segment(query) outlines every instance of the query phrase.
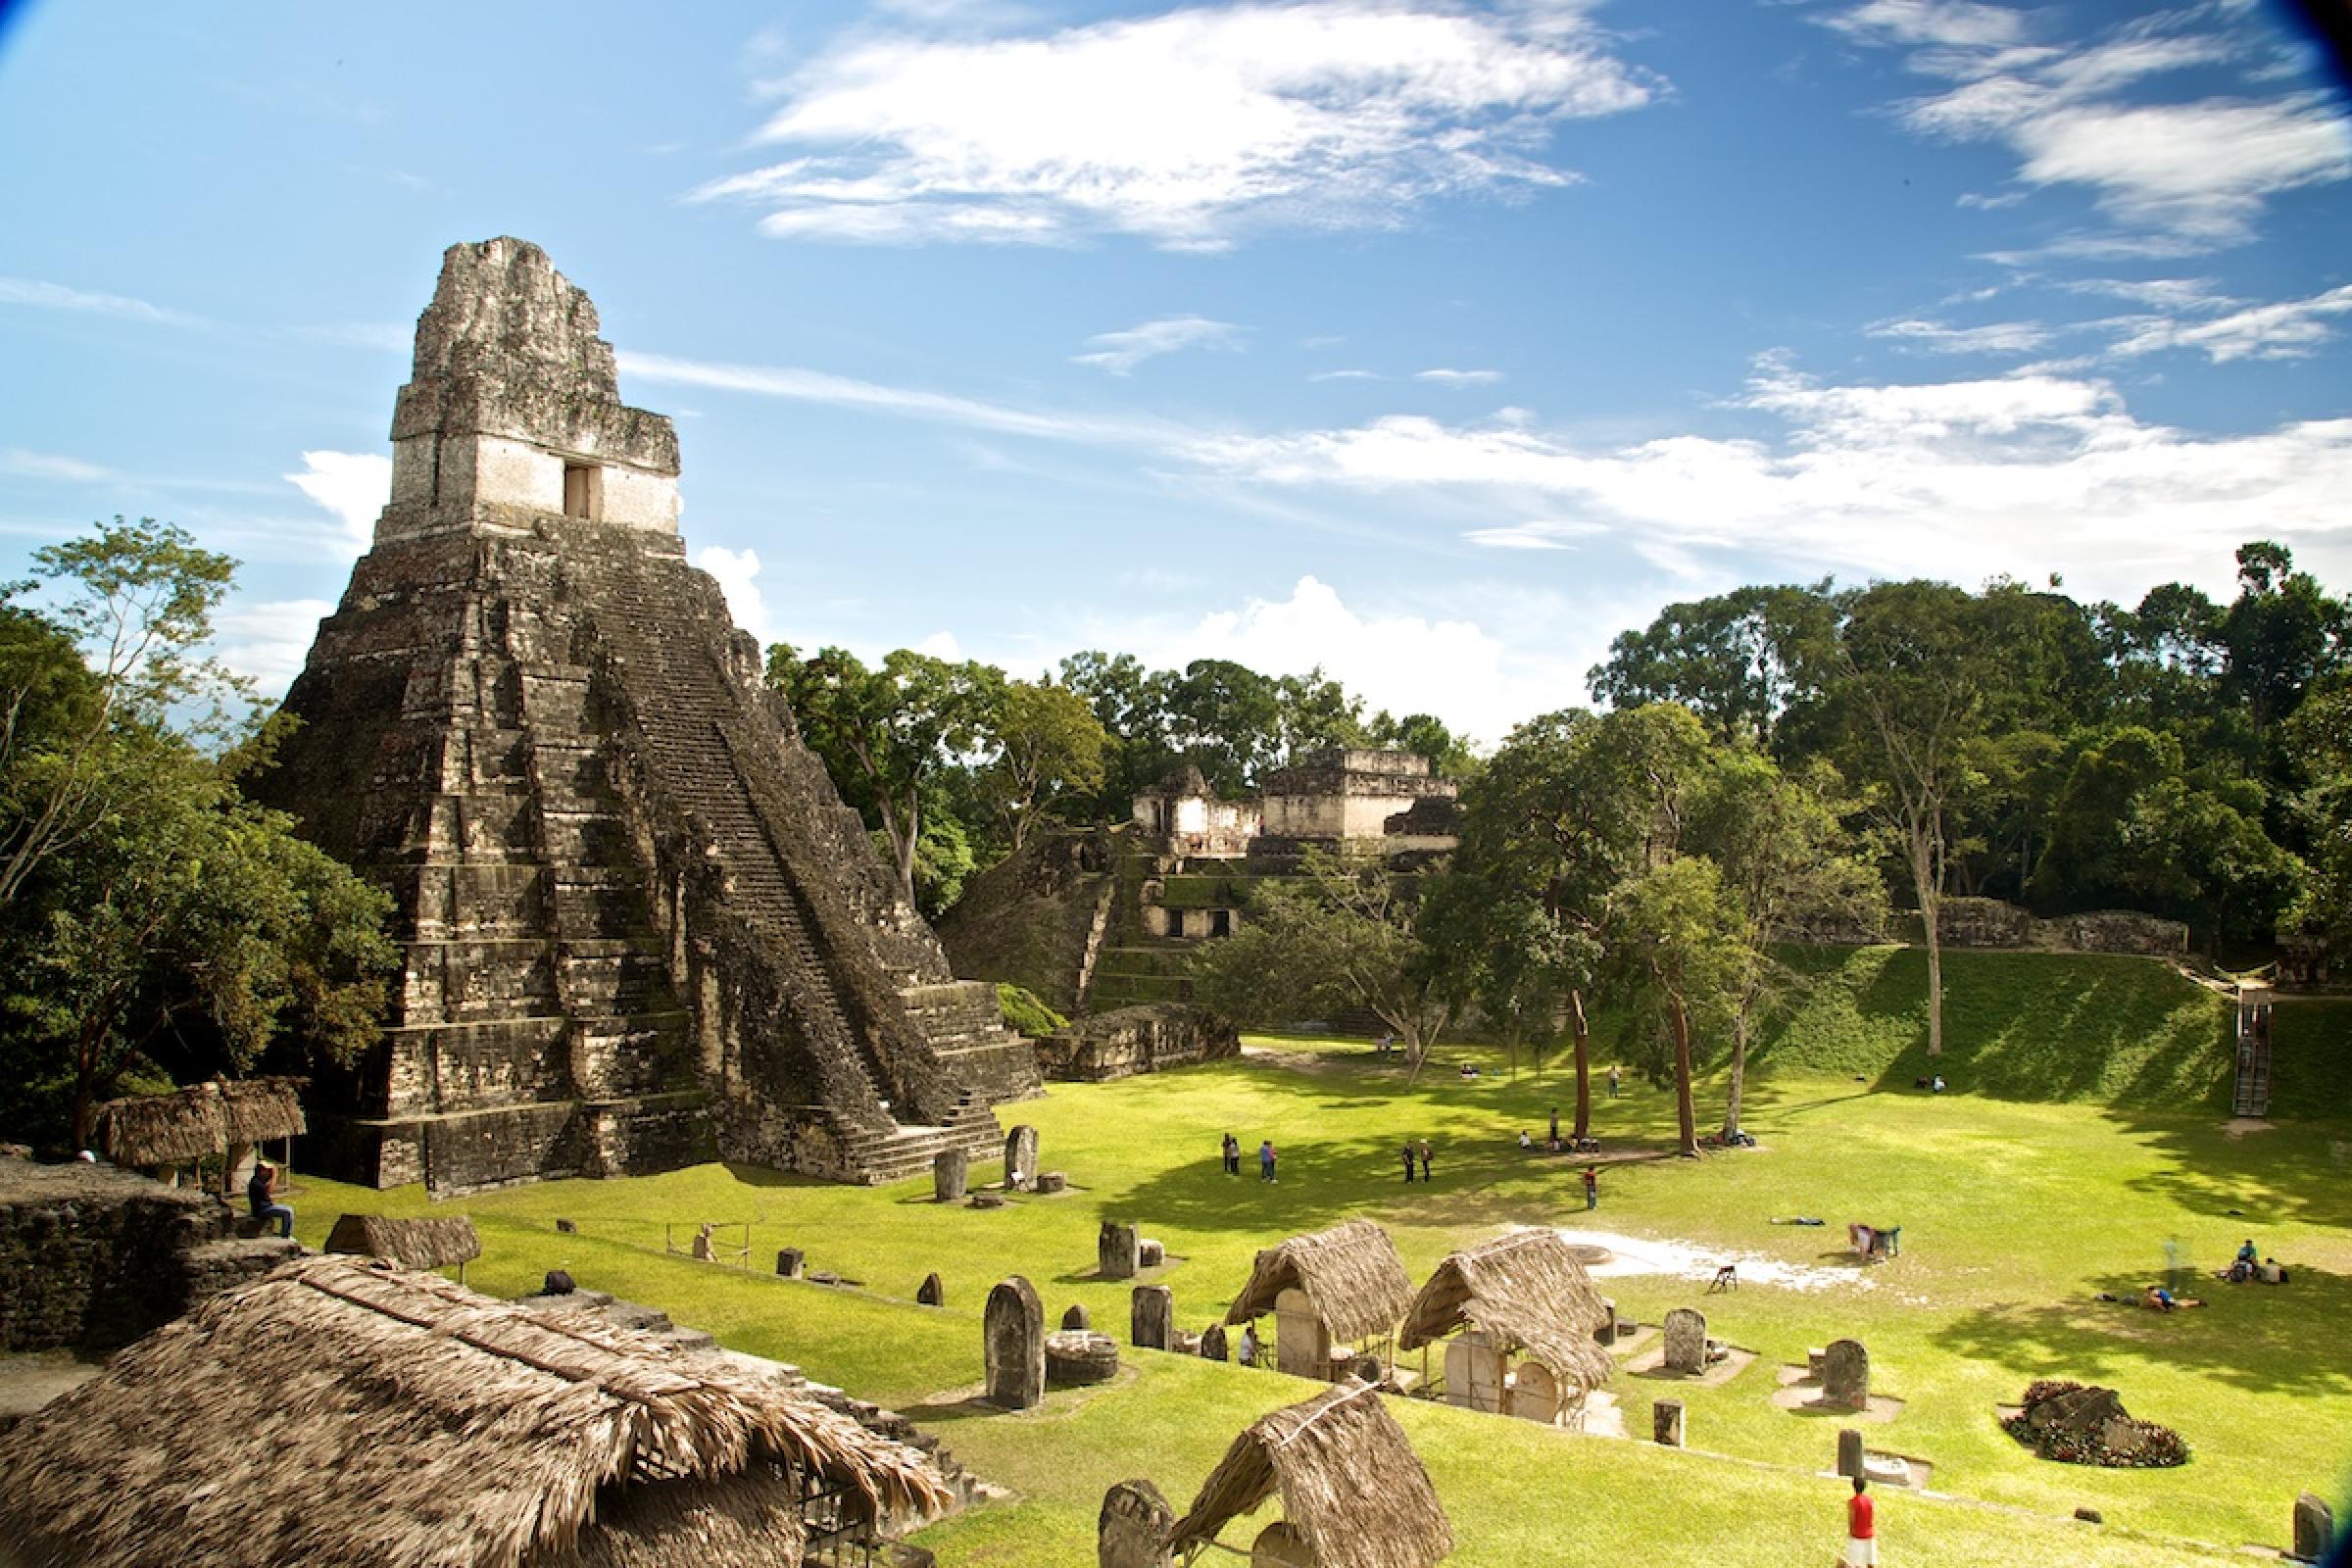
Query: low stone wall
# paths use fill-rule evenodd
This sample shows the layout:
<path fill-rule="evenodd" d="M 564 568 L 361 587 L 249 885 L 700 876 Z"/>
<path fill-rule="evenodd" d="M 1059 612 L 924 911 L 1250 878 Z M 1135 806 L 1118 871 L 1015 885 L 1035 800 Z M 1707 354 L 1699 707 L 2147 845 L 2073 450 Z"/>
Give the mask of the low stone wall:
<path fill-rule="evenodd" d="M 125 1170 L 84 1163 L 46 1165 L 0 1155 L 0 1351 L 71 1348 L 100 1351 L 122 1346 L 182 1312 L 190 1298 L 189 1255 L 228 1236 L 234 1222 L 227 1206 L 195 1190 L 171 1188 Z"/>
<path fill-rule="evenodd" d="M 1239 1031 L 1230 1023 L 1203 1009 L 1178 1004 L 1149 1004 L 1122 1008 L 1080 1020 L 1037 1044 L 1039 1063 L 1048 1077 L 1059 1080 L 1099 1082 L 1240 1054 Z"/>
<path fill-rule="evenodd" d="M 2181 922 L 2134 911 L 2093 911 L 2041 919 L 2023 906 L 1992 899 L 1950 897 L 1941 902 L 1938 924 L 1941 941 L 1946 948 L 2021 951 L 2035 950 L 2166 957 L 2183 956 L 2188 951 L 2188 928 Z M 1916 945 L 1924 940 L 1924 928 L 1916 911 L 1897 911 L 1883 933 L 1847 921 L 1787 926 L 1777 933 L 1783 941 L 1825 945 L 1866 945 L 1888 941 Z"/>

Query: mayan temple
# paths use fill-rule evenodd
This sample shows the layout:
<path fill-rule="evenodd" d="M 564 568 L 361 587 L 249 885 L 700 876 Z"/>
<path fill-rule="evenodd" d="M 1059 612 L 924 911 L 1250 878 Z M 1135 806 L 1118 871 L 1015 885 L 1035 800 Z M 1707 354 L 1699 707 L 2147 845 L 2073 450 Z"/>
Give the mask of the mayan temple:
<path fill-rule="evenodd" d="M 392 498 L 284 706 L 303 721 L 260 793 L 300 816 L 310 837 L 394 890 L 405 956 L 383 1046 L 354 1072 L 320 1079 L 314 1115 L 340 1174 L 382 1186 L 420 1181 L 444 1193 L 558 1176 L 637 1173 L 713 1157 L 853 1181 L 893 1180 L 924 1169 L 942 1150 L 995 1147 L 994 1103 L 1037 1092 L 1034 1053 L 1001 1024 L 993 987 L 955 981 L 936 937 L 906 902 L 781 703 L 760 685 L 757 643 L 734 628 L 716 582 L 688 564 L 678 526 L 679 445 L 670 419 L 620 403 L 613 353 L 590 302 L 534 245 L 503 238 L 453 247 L 417 327 L 413 376 L 396 401 Z"/>

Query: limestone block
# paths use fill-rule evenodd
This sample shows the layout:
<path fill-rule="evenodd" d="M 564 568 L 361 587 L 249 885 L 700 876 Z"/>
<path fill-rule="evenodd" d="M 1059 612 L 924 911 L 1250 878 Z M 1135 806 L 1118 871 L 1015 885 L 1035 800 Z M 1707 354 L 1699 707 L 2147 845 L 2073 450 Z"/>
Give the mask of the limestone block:
<path fill-rule="evenodd" d="M 1028 1123 L 1014 1126 L 1007 1136 L 1004 1148 L 1004 1181 L 1008 1191 L 1035 1192 L 1039 1173 L 1039 1137 L 1036 1129 Z"/>
<path fill-rule="evenodd" d="M 2331 1508 L 2325 1500 L 2310 1493 L 2303 1493 L 2296 1498 L 2292 1519 L 2292 1555 L 2304 1561 L 2317 1562 L 2327 1555 L 2333 1538 L 2333 1521 Z"/>
<path fill-rule="evenodd" d="M 791 1279 L 805 1278 L 805 1253 L 801 1249 L 780 1249 L 776 1255 L 775 1271 L 778 1276 Z"/>
<path fill-rule="evenodd" d="M 1836 1473 L 1841 1477 L 1854 1478 L 1864 1477 L 1866 1458 L 1864 1435 L 1858 1428 L 1839 1429 L 1837 1440 L 1837 1456 Z"/>
<path fill-rule="evenodd" d="M 1867 1348 L 1855 1340 L 1841 1339 L 1825 1348 L 1821 1371 L 1822 1392 L 1820 1402 L 1833 1408 L 1859 1410 L 1868 1409 L 1870 1393 L 1870 1365 Z"/>
<path fill-rule="evenodd" d="M 1141 1268 L 1160 1267 L 1165 1263 L 1165 1250 L 1163 1244 L 1156 1239 L 1141 1238 L 1138 1244 L 1138 1263 Z"/>
<path fill-rule="evenodd" d="M 1098 1522 L 1098 1568 L 1170 1568 L 1168 1538 L 1174 1523 L 1173 1509 L 1155 1486 L 1148 1479 L 1135 1479 L 1116 1484 L 1105 1493 Z"/>
<path fill-rule="evenodd" d="M 1653 1439 L 1659 1446 L 1684 1446 L 1686 1438 L 1684 1403 L 1677 1399 L 1659 1399 L 1653 1403 Z"/>
<path fill-rule="evenodd" d="M 1106 1279 L 1131 1279 L 1140 1269 L 1140 1240 L 1136 1225 L 1105 1221 L 1100 1227 L 1098 1241 L 1098 1272 Z"/>
<path fill-rule="evenodd" d="M 1037 1179 L 1035 1190 L 1041 1195 L 1061 1193 L 1067 1190 L 1067 1179 L 1065 1173 L 1058 1171 L 1048 1171 L 1041 1173 Z"/>
<path fill-rule="evenodd" d="M 1117 1373 L 1118 1349 L 1109 1336 L 1079 1330 L 1062 1330 L 1048 1336 L 1045 1342 L 1046 1374 L 1048 1386 L 1056 1388 L 1091 1385 L 1104 1382 Z"/>
<path fill-rule="evenodd" d="M 1085 1330 L 1091 1327 L 1088 1309 L 1082 1304 L 1074 1303 L 1067 1308 L 1061 1319 L 1060 1326 L 1063 1330 Z"/>
<path fill-rule="evenodd" d="M 1160 1284 L 1134 1287 L 1131 1299 L 1131 1343 L 1138 1348 L 1168 1350 L 1174 1348 L 1172 1290 Z"/>
<path fill-rule="evenodd" d="M 1687 1375 L 1696 1375 L 1705 1372 L 1707 1361 L 1707 1326 L 1705 1316 L 1695 1309 L 1678 1307 L 1667 1312 L 1664 1321 L 1663 1366 L 1670 1372 Z"/>
<path fill-rule="evenodd" d="M 944 1305 L 944 1286 L 938 1272 L 928 1274 L 918 1289 L 915 1298 L 918 1304 L 933 1306 Z"/>
<path fill-rule="evenodd" d="M 968 1170 L 968 1156 L 963 1150 L 953 1149 L 937 1153 L 933 1162 L 935 1200 L 945 1202 L 959 1200 L 965 1196 Z"/>
<path fill-rule="evenodd" d="M 1202 1331 L 1200 1338 L 1200 1354 L 1204 1358 L 1222 1362 L 1229 1359 L 1228 1342 L 1224 1324 L 1212 1324 Z"/>
<path fill-rule="evenodd" d="M 1029 1409 L 1042 1402 L 1046 1377 L 1045 1337 L 1042 1302 L 1030 1282 L 1016 1274 L 998 1284 L 987 1298 L 984 1319 L 987 1399 L 1003 1408 Z"/>

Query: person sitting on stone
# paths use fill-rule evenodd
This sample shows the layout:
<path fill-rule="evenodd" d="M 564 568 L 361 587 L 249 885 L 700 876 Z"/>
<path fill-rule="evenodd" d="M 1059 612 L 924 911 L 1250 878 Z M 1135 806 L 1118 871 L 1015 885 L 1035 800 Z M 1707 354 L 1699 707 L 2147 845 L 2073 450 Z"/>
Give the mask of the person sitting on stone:
<path fill-rule="evenodd" d="M 280 1238 L 290 1237 L 295 1217 L 292 1207 L 275 1200 L 276 1168 L 258 1158 L 246 1189 L 252 1215 L 256 1220 L 267 1222 L 273 1219 L 278 1222 Z"/>

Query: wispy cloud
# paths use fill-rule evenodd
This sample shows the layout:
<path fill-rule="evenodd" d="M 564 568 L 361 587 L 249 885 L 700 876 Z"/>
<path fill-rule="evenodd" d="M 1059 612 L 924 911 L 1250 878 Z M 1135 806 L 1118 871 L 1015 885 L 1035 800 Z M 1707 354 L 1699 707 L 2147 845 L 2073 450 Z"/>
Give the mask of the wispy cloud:
<path fill-rule="evenodd" d="M 2173 349 L 2201 350 L 2213 364 L 2244 359 L 2291 359 L 2311 356 L 2334 336 L 2333 319 L 2352 313 L 2352 284 L 2304 299 L 2246 307 L 2210 319 L 2185 321 L 2177 318 L 2149 317 L 2132 324 L 2110 351 L 2118 357 L 2132 357 Z"/>
<path fill-rule="evenodd" d="M 1482 368 L 1467 369 L 1445 368 L 1432 368 L 1415 372 L 1414 379 L 1457 387 L 1490 384 L 1503 380 L 1503 373 L 1497 370 Z"/>
<path fill-rule="evenodd" d="M 1590 537 L 1605 531 L 1599 523 L 1539 519 L 1468 530 L 1462 536 L 1472 544 L 1491 549 L 1554 551 L 1574 549 L 1573 540 Z"/>
<path fill-rule="evenodd" d="M 1361 368 L 1342 368 L 1312 373 L 1306 378 L 1311 382 L 1324 382 L 1349 380 L 1374 381 L 1387 379 L 1378 372 Z"/>
<path fill-rule="evenodd" d="M 34 452 L 20 448 L 0 449 L 0 472 L 20 477 L 67 482 L 94 482 L 116 477 L 107 467 L 67 456 Z"/>
<path fill-rule="evenodd" d="M 1951 82 L 1947 89 L 1901 106 L 1901 121 L 1923 136 L 2004 144 L 2015 158 L 2014 179 L 2026 190 L 2084 188 L 2122 233 L 2075 235 L 2033 256 L 2079 255 L 2169 254 L 2246 241 L 2271 199 L 2290 190 L 2352 177 L 2352 132 L 2336 106 L 2318 92 L 2276 92 L 2262 71 L 2240 74 L 2247 92 L 2230 97 L 2179 87 L 2189 68 L 2224 67 L 2260 54 L 2237 28 L 2251 8 L 2236 4 L 2199 6 L 2136 18 L 2084 41 L 2035 41 L 2031 30 L 2046 25 L 2052 15 L 1954 0 L 1875 0 L 1826 15 L 1827 24 L 1858 41 L 1912 47 L 1911 70 Z M 1979 196 L 1974 205 L 1996 206 L 1999 196 Z"/>
<path fill-rule="evenodd" d="M 0 275 L 0 304 L 105 316 L 162 325 L 193 327 L 209 324 L 203 318 L 128 296 L 90 291 L 49 281 Z"/>
<path fill-rule="evenodd" d="M 1149 359 L 1192 348 L 1238 350 L 1241 346 L 1242 330 L 1234 324 L 1196 316 L 1185 316 L 1149 320 L 1129 329 L 1097 334 L 1087 340 L 1090 352 L 1072 356 L 1073 362 L 1100 368 L 1122 377 Z"/>
<path fill-rule="evenodd" d="M 302 668 L 317 632 L 318 622 L 333 612 L 333 605 L 318 598 L 276 601 L 233 601 L 215 615 L 215 653 L 229 668 L 254 680 L 267 699 L 281 693 Z"/>
<path fill-rule="evenodd" d="M 1903 346 L 1923 352 L 1941 354 L 2030 354 L 2044 345 L 2049 339 L 2049 331 L 2038 323 L 2018 321 L 1989 323 L 1969 327 L 1957 327 L 1930 319 L 1907 318 L 1875 322 L 1867 328 L 1869 335 L 1894 341 Z"/>
<path fill-rule="evenodd" d="M 1444 197 L 1508 194 L 1572 182 L 1574 174 L 1542 159 L 1559 122 L 1636 110 L 1653 96 L 1651 83 L 1614 57 L 1575 6 L 1535 6 L 1494 15 L 1359 0 L 1308 0 L 1299 4 L 1210 5 L 1027 35 L 972 38 L 867 32 L 823 55 L 778 86 L 783 100 L 757 139 L 795 150 L 785 161 L 704 185 L 698 197 L 740 199 L 765 210 L 760 225 L 769 234 L 871 243 L 967 242 L 1062 244 L 1108 232 L 1135 235 L 1169 249 L 1226 249 L 1254 228 L 1394 227 L 1419 203 Z"/>

